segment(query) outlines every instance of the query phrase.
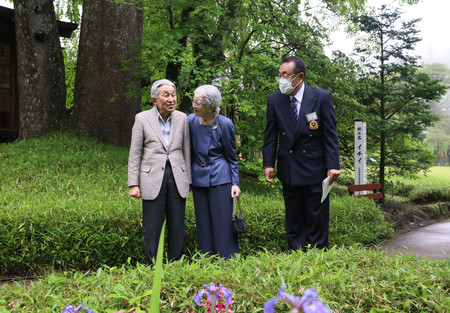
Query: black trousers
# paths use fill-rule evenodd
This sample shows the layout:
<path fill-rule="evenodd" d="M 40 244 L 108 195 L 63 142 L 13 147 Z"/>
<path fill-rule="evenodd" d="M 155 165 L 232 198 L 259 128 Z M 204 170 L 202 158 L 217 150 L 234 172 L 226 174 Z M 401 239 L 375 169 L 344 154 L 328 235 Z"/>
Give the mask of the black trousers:
<path fill-rule="evenodd" d="M 185 207 L 186 199 L 181 197 L 178 191 L 173 175 L 170 163 L 167 160 L 161 188 L 159 195 L 153 200 L 143 200 L 143 222 L 145 233 L 145 257 L 144 262 L 147 264 L 152 264 L 152 258 L 156 259 L 158 245 L 164 219 L 166 216 L 166 227 L 168 231 L 168 259 L 180 259 L 184 253 L 184 233 Z"/>
<path fill-rule="evenodd" d="M 231 183 L 209 187 L 192 187 L 195 208 L 198 244 L 200 252 L 211 254 L 218 254 L 220 257 L 229 258 L 240 252 L 237 236 L 233 234 L 232 227 L 232 210 Z"/>
<path fill-rule="evenodd" d="M 319 184 L 299 186 L 283 185 L 283 190 L 286 212 L 286 228 L 288 239 L 289 248 L 293 250 L 299 250 L 306 251 L 306 247 L 310 244 L 320 249 L 328 247 L 329 227 L 329 197 L 320 203 L 322 192 L 322 186 L 320 182 Z"/>

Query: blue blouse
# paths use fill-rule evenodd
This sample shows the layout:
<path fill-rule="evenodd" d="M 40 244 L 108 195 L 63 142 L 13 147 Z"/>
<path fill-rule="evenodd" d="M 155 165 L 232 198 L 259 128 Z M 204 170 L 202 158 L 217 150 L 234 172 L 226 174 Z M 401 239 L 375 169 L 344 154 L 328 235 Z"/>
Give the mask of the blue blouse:
<path fill-rule="evenodd" d="M 228 118 L 219 114 L 211 125 L 201 125 L 199 122 L 199 117 L 194 114 L 189 114 L 188 119 L 191 139 L 192 185 L 196 187 L 205 187 L 216 186 L 228 183 L 235 185 L 239 185 L 238 159 L 237 160 L 235 145 L 235 134 L 233 122 Z"/>

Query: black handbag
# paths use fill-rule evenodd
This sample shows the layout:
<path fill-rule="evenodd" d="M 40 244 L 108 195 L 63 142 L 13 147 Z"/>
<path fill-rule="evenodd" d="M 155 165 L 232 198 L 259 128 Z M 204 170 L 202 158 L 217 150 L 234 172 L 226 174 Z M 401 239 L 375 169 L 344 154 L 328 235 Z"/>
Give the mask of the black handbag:
<path fill-rule="evenodd" d="M 242 216 L 242 212 L 239 197 L 234 197 L 233 198 L 233 206 L 232 221 L 233 233 L 236 234 L 240 234 L 247 233 L 248 231 L 245 221 L 244 217 Z M 236 198 L 238 203 L 239 209 L 239 215 L 236 214 Z"/>

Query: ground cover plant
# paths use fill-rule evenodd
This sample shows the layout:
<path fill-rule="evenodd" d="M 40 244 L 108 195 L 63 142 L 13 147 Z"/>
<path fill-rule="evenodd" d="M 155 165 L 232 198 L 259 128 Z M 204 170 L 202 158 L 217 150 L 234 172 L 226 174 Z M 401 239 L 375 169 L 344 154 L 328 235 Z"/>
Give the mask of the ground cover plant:
<path fill-rule="evenodd" d="M 5 164 L 0 170 L 0 247 L 0 270 L 3 274 L 17 271 L 42 275 L 42 279 L 4 283 L 0 284 L 0 312 L 61 312 L 67 304 L 78 306 L 80 302 L 97 312 L 149 312 L 154 272 L 148 267 L 140 264 L 143 244 L 143 231 L 140 222 L 140 203 L 127 196 L 126 173 L 128 149 L 105 145 L 94 140 L 60 131 L 38 139 L 22 141 L 0 146 L 0 156 Z M 186 224 L 187 232 L 188 253 L 181 261 L 163 264 L 160 312 L 198 312 L 193 297 L 203 285 L 218 282 L 232 291 L 234 312 L 262 312 L 264 302 L 275 297 L 284 282 L 288 293 L 300 296 L 309 288 L 317 289 L 320 299 L 334 312 L 444 312 L 449 305 L 449 261 L 420 260 L 413 256 L 390 256 L 386 253 L 366 248 L 391 235 L 392 229 L 385 221 L 377 205 L 372 201 L 333 194 L 331 199 L 330 238 L 332 248 L 327 252 L 312 249 L 306 253 L 288 253 L 284 230 L 284 214 L 282 198 L 278 189 L 251 180 L 242 180 L 241 187 L 244 193 L 241 200 L 248 221 L 250 233 L 240 238 L 242 253 L 238 258 L 228 261 L 200 256 L 196 253 L 195 228 L 192 199 L 188 199 Z M 276 303 L 275 312 L 287 311 L 289 307 L 283 303 Z"/>
<path fill-rule="evenodd" d="M 419 174 L 416 178 L 396 177 L 392 177 L 391 181 L 387 186 L 387 190 L 390 194 L 408 198 L 408 200 L 414 203 L 423 203 L 446 202 L 450 201 L 450 167 L 446 166 L 434 166 L 426 173 Z"/>
<path fill-rule="evenodd" d="M 0 171 L 0 245 L 2 249 L 0 256 L 0 272 L 4 274 L 37 274 L 47 269 L 70 270 L 94 270 L 103 265 L 119 266 L 129 259 L 131 264 L 142 261 L 143 249 L 143 229 L 141 223 L 141 203 L 129 197 L 126 183 L 128 148 L 106 145 L 90 138 L 80 137 L 68 132 L 55 132 L 40 138 L 0 145 L 0 155 L 4 164 Z M 250 232 L 240 237 L 241 255 L 245 257 L 263 251 L 282 253 L 288 250 L 284 225 L 284 205 L 279 188 L 272 188 L 264 183 L 243 179 L 240 186 L 243 191 L 241 202 Z M 378 206 L 372 201 L 333 194 L 331 198 L 330 245 L 342 246 L 356 243 L 369 246 L 392 235 L 392 227 L 385 220 Z M 187 200 L 186 221 L 186 233 L 187 253 L 189 257 L 196 254 L 196 233 L 192 196 Z"/>
<path fill-rule="evenodd" d="M 161 312 L 189 312 L 188 306 L 196 312 L 203 312 L 196 308 L 193 298 L 204 284 L 218 282 L 231 291 L 234 302 L 232 308 L 235 312 L 263 312 L 263 303 L 276 296 L 282 283 L 286 284 L 286 292 L 300 296 L 310 287 L 318 291 L 319 299 L 334 312 L 446 312 L 450 306 L 448 261 L 419 260 L 416 256 L 391 256 L 383 252 L 352 246 L 344 248 L 333 248 L 327 252 L 314 250 L 303 253 L 298 252 L 273 254 L 268 252 L 259 252 L 253 255 L 228 261 L 197 256 L 190 260 L 186 258 L 180 261 L 164 264 L 161 291 Z M 149 312 L 154 272 L 149 267 L 138 264 L 137 266 L 123 265 L 119 267 L 103 268 L 84 274 L 78 272 L 67 275 L 50 273 L 40 280 L 0 285 L 0 312 L 60 312 L 66 304 L 76 305 L 81 301 L 86 306 L 98 312 L 117 312 L 118 310 L 142 312 Z M 284 303 L 276 303 L 275 312 L 287 312 L 289 307 Z"/>

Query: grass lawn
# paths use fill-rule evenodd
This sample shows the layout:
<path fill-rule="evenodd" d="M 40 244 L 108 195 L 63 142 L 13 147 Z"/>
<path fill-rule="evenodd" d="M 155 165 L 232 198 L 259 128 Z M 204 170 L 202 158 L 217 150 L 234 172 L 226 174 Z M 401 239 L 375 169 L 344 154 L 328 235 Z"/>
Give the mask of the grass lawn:
<path fill-rule="evenodd" d="M 448 166 L 435 166 L 430 169 L 430 172 L 425 175 L 420 175 L 420 179 L 426 181 L 426 182 L 435 183 L 446 184 L 450 185 L 450 167 Z"/>
<path fill-rule="evenodd" d="M 435 184 L 450 185 L 450 166 L 435 166 L 430 168 L 430 171 L 425 174 L 418 175 L 420 179 L 414 179 L 416 180 L 405 178 L 399 177 L 395 177 L 394 180 L 406 183 L 416 184 L 429 183 Z"/>

